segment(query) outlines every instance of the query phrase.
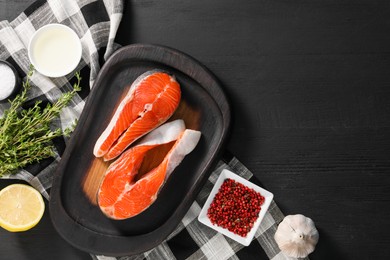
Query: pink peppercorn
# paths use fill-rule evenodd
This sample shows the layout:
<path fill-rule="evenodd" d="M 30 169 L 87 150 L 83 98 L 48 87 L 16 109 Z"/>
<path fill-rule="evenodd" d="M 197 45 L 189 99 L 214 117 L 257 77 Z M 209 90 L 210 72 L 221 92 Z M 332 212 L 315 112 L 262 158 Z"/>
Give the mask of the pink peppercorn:
<path fill-rule="evenodd" d="M 215 196 L 208 210 L 207 215 L 213 225 L 217 225 L 243 237 L 247 235 L 253 226 L 254 223 L 257 219 L 263 203 L 265 199 L 260 193 L 240 183 L 228 178 L 229 179 L 225 179 L 219 190 Z"/>

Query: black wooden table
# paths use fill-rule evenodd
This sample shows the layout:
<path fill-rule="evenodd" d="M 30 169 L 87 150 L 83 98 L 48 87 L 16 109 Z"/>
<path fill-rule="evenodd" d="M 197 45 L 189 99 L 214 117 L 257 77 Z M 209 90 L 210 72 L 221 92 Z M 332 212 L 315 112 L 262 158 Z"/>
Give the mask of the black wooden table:
<path fill-rule="evenodd" d="M 133 43 L 152 43 L 166 45 L 190 54 L 208 67 L 221 80 L 230 99 L 233 113 L 233 125 L 227 148 L 255 173 L 266 188 L 274 193 L 276 201 L 286 215 L 300 213 L 313 218 L 320 232 L 320 241 L 315 252 L 311 255 L 311 259 L 390 259 L 389 235 L 390 195 L 390 5 L 389 1 L 359 0 L 350 1 L 328 0 L 265 1 L 261 0 L 247 1 L 219 0 L 178 1 L 135 0 L 127 2 L 117 41 L 123 45 Z M 0 230 L 0 259 L 90 259 L 89 255 L 72 248 L 57 235 L 51 224 L 47 209 L 43 219 L 37 227 L 28 232 L 15 234 Z M 0 0 L 0 20 L 12 19 L 32 2 L 28 0 Z M 0 181 L 0 186 L 4 187 L 14 181 Z"/>

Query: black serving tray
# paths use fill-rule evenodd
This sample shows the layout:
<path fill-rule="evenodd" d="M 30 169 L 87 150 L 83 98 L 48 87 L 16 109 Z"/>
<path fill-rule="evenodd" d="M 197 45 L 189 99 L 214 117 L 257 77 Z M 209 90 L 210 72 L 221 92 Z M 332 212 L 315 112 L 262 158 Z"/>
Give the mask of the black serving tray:
<path fill-rule="evenodd" d="M 229 105 L 218 81 L 207 69 L 194 59 L 178 51 L 160 46 L 136 44 L 124 47 L 115 52 L 102 68 L 89 95 L 77 126 L 64 153 L 56 172 L 50 195 L 50 215 L 55 228 L 64 239 L 74 246 L 89 253 L 116 256 L 132 255 L 144 252 L 158 245 L 174 230 L 190 207 L 210 174 L 219 156 L 226 139 L 230 122 L 230 112 Z M 103 174 L 108 164 L 94 157 L 92 152 L 95 142 L 110 120 L 117 106 L 133 81 L 144 72 L 153 69 L 161 69 L 175 76 L 181 86 L 182 98 L 179 107 L 170 120 L 181 118 L 185 121 L 187 128 L 199 130 L 203 133 L 200 141 L 194 151 L 185 157 L 181 164 L 174 171 L 163 187 L 156 201 L 145 212 L 126 220 L 112 220 L 103 215 L 96 203 L 96 194 Z M 160 151 L 156 151 L 145 160 L 146 168 L 164 154 Z"/>

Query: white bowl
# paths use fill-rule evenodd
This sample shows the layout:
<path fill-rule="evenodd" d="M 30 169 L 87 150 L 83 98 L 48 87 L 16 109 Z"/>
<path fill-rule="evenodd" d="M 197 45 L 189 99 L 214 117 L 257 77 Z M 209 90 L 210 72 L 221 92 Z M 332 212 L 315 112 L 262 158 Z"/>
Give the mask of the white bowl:
<path fill-rule="evenodd" d="M 10 99 L 14 98 L 18 93 L 21 88 L 21 81 L 20 76 L 19 76 L 17 71 L 13 65 L 6 61 L 2 60 L 0 60 L 0 75 L 2 82 L 0 97 L 0 103 L 2 103 L 9 100 Z"/>
<path fill-rule="evenodd" d="M 258 228 L 268 209 L 273 198 L 273 194 L 266 190 L 239 176 L 236 174 L 226 169 L 224 169 L 221 173 L 206 201 L 197 219 L 202 223 L 245 246 L 247 246 L 251 243 Z M 252 228 L 248 233 L 246 237 L 238 236 L 240 235 L 235 234 L 227 229 L 221 227 L 217 225 L 213 225 L 207 215 L 207 212 L 216 194 L 219 190 L 225 179 L 228 178 L 232 179 L 248 187 L 253 189 L 261 194 L 265 199 L 260 211 L 257 219 L 254 224 Z"/>
<path fill-rule="evenodd" d="M 30 40 L 28 48 L 28 54 L 30 61 L 37 71 L 46 76 L 51 77 L 59 77 L 64 76 L 72 72 L 76 68 L 80 61 L 82 54 L 82 49 L 81 42 L 77 34 L 69 27 L 61 24 L 49 24 L 42 27 L 35 32 Z"/>

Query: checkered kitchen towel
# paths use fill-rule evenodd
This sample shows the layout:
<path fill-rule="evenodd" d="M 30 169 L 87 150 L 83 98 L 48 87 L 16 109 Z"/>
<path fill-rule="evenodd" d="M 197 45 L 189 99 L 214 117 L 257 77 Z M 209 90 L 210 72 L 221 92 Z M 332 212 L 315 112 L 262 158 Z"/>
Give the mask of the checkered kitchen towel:
<path fill-rule="evenodd" d="M 81 83 L 82 89 L 60 116 L 60 120 L 55 122 L 53 127 L 65 129 L 73 123 L 79 117 L 90 89 L 100 69 L 101 63 L 119 46 L 115 45 L 114 40 L 123 12 L 123 0 L 46 0 L 38 0 L 31 5 L 12 22 L 0 21 L 0 59 L 5 60 L 14 65 L 21 77 L 25 78 L 29 68 L 30 62 L 28 57 L 27 48 L 30 39 L 35 31 L 46 24 L 59 23 L 69 26 L 77 33 L 82 43 L 82 59 L 76 70 L 80 72 L 83 79 Z M 56 158 L 47 159 L 38 164 L 28 167 L 9 177 L 27 181 L 44 195 L 48 200 L 49 196 L 47 191 L 52 186 L 53 172 L 59 161 L 61 155 L 65 148 L 67 139 L 58 137 L 54 142 L 58 153 Z M 43 100 L 43 104 L 57 100 L 63 92 L 71 91 L 75 79 L 73 74 L 59 78 L 48 78 L 34 71 L 31 81 L 33 86 L 29 94 L 29 99 L 25 107 L 31 106 L 38 100 Z M 0 104 L 0 117 L 8 106 L 8 104 Z"/>
<path fill-rule="evenodd" d="M 64 129 L 77 119 L 82 111 L 87 96 L 101 65 L 117 47 L 113 42 L 122 16 L 123 4 L 122 0 L 37 0 L 12 22 L 4 21 L 0 22 L 0 59 L 6 60 L 15 66 L 21 77 L 25 78 L 30 63 L 27 54 L 27 47 L 29 40 L 34 32 L 45 24 L 54 23 L 62 23 L 74 29 L 81 39 L 83 48 L 83 56 L 79 66 L 76 70 L 80 71 L 83 78 L 82 85 L 83 89 L 72 101 L 69 107 L 64 110 L 60 119 L 54 123 L 54 127 L 60 127 Z M 249 247 L 245 247 L 203 225 L 197 221 L 198 214 L 221 171 L 226 168 L 256 183 L 257 181 L 249 170 L 234 157 L 230 157 L 219 163 L 188 212 L 176 229 L 161 245 L 138 256 L 121 257 L 120 260 L 133 259 L 266 259 L 287 259 L 279 250 L 273 238 L 277 226 L 284 216 L 273 201 L 262 223 L 256 234 L 256 238 Z M 59 137 L 55 142 L 57 156 L 21 170 L 14 175 L 8 177 L 27 181 L 49 199 L 49 193 L 52 183 L 54 171 L 66 146 L 67 140 Z M 32 78 L 33 87 L 30 92 L 27 107 L 37 101 L 52 102 L 58 98 L 62 93 L 70 90 L 75 79 L 72 75 L 54 79 L 45 77 L 36 72 Z M 0 104 L 0 117 L 8 106 L 5 104 Z M 93 259 L 117 259 L 111 257 L 99 256 L 92 256 Z"/>
<path fill-rule="evenodd" d="M 197 218 L 209 194 L 223 169 L 227 169 L 256 184 L 261 186 L 259 182 L 249 170 L 235 157 L 225 152 L 223 158 L 219 163 L 200 192 L 195 201 L 178 226 L 168 237 L 163 243 L 149 251 L 139 255 L 124 257 L 120 257 L 92 256 L 97 260 L 140 260 L 145 259 L 149 260 L 162 259 L 190 259 L 188 260 L 211 259 L 222 260 L 227 259 L 231 260 L 236 259 L 250 260 L 273 259 L 271 260 L 293 259 L 285 256 L 279 249 L 273 237 L 279 223 L 283 220 L 284 215 L 273 200 L 260 226 L 255 235 L 254 239 L 248 247 L 243 246 L 237 242 L 213 230 L 199 222 Z"/>

